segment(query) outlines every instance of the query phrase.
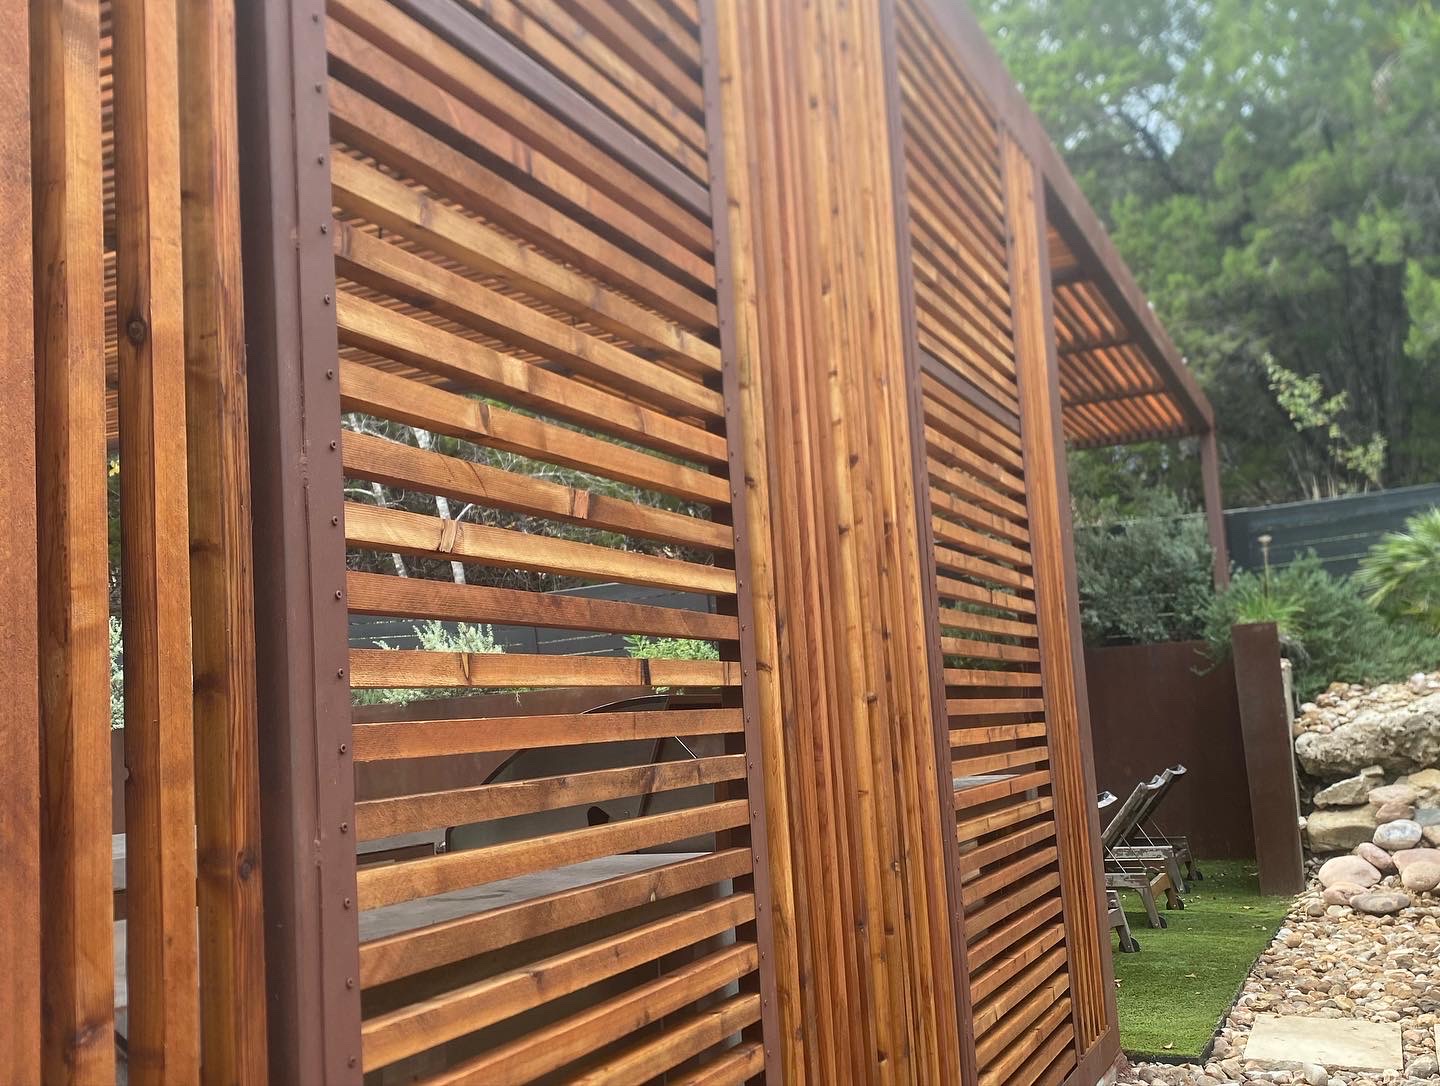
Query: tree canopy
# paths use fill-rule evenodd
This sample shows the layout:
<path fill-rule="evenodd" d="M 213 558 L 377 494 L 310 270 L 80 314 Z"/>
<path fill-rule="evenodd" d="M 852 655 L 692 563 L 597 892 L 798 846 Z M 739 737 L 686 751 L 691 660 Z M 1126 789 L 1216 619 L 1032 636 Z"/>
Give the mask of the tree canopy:
<path fill-rule="evenodd" d="M 983 23 L 1217 408 L 1229 504 L 1272 502 L 1378 485 L 1392 486 L 1440 479 L 1440 16 L 1428 0 L 976 0 Z"/>

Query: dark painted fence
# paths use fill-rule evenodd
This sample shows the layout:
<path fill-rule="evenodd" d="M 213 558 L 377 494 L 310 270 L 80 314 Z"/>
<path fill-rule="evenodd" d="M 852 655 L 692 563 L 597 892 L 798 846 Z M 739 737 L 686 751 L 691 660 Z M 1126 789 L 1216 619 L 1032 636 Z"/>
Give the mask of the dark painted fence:
<path fill-rule="evenodd" d="M 1231 560 L 1238 568 L 1257 571 L 1263 568 L 1262 535 L 1270 535 L 1270 563 L 1282 567 L 1312 548 L 1330 573 L 1337 575 L 1353 573 L 1362 557 L 1387 532 L 1400 530 L 1409 518 L 1440 504 L 1440 484 L 1429 484 L 1357 495 L 1226 511 L 1225 516 L 1226 535 Z"/>

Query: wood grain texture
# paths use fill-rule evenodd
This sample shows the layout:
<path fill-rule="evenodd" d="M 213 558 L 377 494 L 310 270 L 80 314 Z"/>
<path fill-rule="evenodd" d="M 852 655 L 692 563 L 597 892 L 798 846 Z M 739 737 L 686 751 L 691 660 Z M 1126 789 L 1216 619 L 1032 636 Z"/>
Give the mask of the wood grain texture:
<path fill-rule="evenodd" d="M 1089 762 L 1089 731 L 1073 552 L 1070 540 L 1069 499 L 1050 308 L 1043 185 L 1035 166 L 1016 141 L 1006 135 L 1002 144 L 1022 425 L 1042 672 L 1050 734 L 1061 871 L 1074 1006 L 1074 1035 L 1078 1060 L 1095 1044 L 1113 1041 L 1116 1020 L 1104 915 L 1093 766 Z"/>
<path fill-rule="evenodd" d="M 794 852 L 803 1045 L 784 1062 L 802 1069 L 808 1081 L 955 1081 L 959 1068 L 946 875 L 940 849 L 921 845 L 941 833 L 913 479 L 885 95 L 880 5 L 772 5 L 720 4 L 722 69 L 734 74 L 725 123 L 744 173 L 730 177 L 730 201 L 748 204 L 745 245 L 733 241 L 736 281 L 754 285 L 736 300 L 754 326 L 752 371 L 761 390 L 741 419 L 765 439 L 745 465 L 747 478 L 766 476 L 775 516 L 768 545 L 775 567 L 779 683 Z"/>
<path fill-rule="evenodd" d="M 40 610 L 38 623 L 42 744 L 41 890 L 43 987 L 42 1076 L 46 1083 L 102 1084 L 114 1082 L 114 1003 L 110 833 L 110 782 L 104 291 L 98 6 L 78 0 L 56 3 L 36 1 L 31 5 L 35 271 L 37 459 Z"/>
<path fill-rule="evenodd" d="M 197 880 L 199 935 L 201 1081 L 209 1086 L 263 1081 L 267 1072 L 265 1016 L 252 1012 L 265 998 L 254 638 L 250 480 L 236 133 L 233 0 L 181 0 L 179 8 L 180 59 L 179 82 L 185 333 L 186 420 L 194 690 Z"/>
<path fill-rule="evenodd" d="M 40 721 L 38 648 L 37 533 L 35 258 L 32 203 L 30 14 L 23 3 L 7 7 L 8 32 L 0 42 L 0 209 L 0 293 L 7 301 L 0 313 L 0 388 L 0 432 L 8 436 L 6 455 L 0 459 L 0 507 L 5 508 L 5 524 L 0 533 L 0 563 L 14 574 L 9 581 L 6 622 L 0 632 L 0 651 L 6 662 L 0 682 L 0 701 L 7 707 L 0 728 L 0 840 L 6 842 L 6 860 L 0 867 L 0 914 L 7 918 L 0 932 L 0 960 L 9 963 L 10 977 L 0 994 L 0 1080 L 19 1083 L 40 1082 L 41 988 L 41 870 Z"/>
<path fill-rule="evenodd" d="M 121 497 L 121 579 L 124 640 L 129 1022 L 128 1064 L 132 1082 L 193 1083 L 199 1076 L 199 970 L 195 939 L 194 734 L 192 698 L 186 469 L 184 296 L 181 234 L 177 16 L 175 0 L 138 0 L 115 9 L 116 215 Z"/>

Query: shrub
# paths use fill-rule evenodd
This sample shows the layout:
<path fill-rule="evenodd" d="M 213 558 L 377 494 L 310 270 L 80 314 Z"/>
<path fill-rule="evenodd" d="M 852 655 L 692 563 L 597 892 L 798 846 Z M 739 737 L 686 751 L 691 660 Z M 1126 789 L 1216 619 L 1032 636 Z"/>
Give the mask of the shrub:
<path fill-rule="evenodd" d="M 1358 584 L 1370 592 L 1370 602 L 1384 613 L 1399 619 L 1413 621 L 1431 634 L 1440 634 L 1440 508 L 1434 508 L 1408 520 L 1402 532 L 1389 533 L 1373 547 L 1362 563 L 1356 578 Z"/>
<path fill-rule="evenodd" d="M 642 635 L 627 635 L 625 639 L 629 656 L 633 658 L 644 659 L 715 660 L 719 657 L 718 649 L 713 642 L 691 639 L 650 637 Z"/>
<path fill-rule="evenodd" d="M 1229 588 L 1215 598 L 1207 613 L 1206 635 L 1217 658 L 1229 651 L 1230 626 L 1243 623 L 1275 622 L 1279 631 L 1284 655 L 1292 662 L 1297 693 L 1307 701 L 1333 682 L 1394 682 L 1417 670 L 1428 670 L 1440 663 L 1440 637 L 1408 623 L 1389 620 L 1369 604 L 1359 586 L 1349 579 L 1328 575 L 1313 552 L 1283 568 L 1259 574 L 1244 572 L 1236 574 Z"/>
<path fill-rule="evenodd" d="M 412 627 L 420 647 L 423 651 L 483 654 L 502 653 L 504 648 L 495 644 L 492 626 L 460 622 L 455 625 L 453 630 L 438 620 L 429 620 L 423 624 Z M 434 699 L 451 696 L 454 691 L 449 688 L 384 688 L 380 689 L 357 689 L 352 691 L 352 702 L 356 705 L 390 704 L 403 705 L 419 700 Z M 376 642 L 376 648 L 388 649 L 392 647 L 384 641 Z"/>
<path fill-rule="evenodd" d="M 1090 510 L 1077 510 L 1077 516 L 1088 523 L 1076 524 L 1075 552 L 1083 634 L 1087 643 L 1099 645 L 1187 640 L 1203 636 L 1206 610 L 1213 595 L 1212 553 L 1202 518 L 1188 513 L 1172 493 L 1157 489 L 1122 513 L 1118 504 L 1096 503 Z"/>

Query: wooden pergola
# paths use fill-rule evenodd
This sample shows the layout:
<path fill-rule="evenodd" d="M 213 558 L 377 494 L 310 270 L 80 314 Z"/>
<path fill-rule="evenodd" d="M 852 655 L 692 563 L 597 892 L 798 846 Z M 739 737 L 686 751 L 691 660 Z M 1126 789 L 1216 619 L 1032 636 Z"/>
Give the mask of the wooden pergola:
<path fill-rule="evenodd" d="M 1218 577 L 1224 570 L 1213 412 L 969 13 L 949 0 L 768 3 L 763 0 L 71 0 L 0 3 L 0 280 L 4 283 L 0 555 L 11 569 L 0 724 L 0 953 L 13 977 L 0 998 L 0 1080 L 53 1083 L 151 1083 L 766 1082 L 1099 1083 L 1119 1054 L 1069 519 L 1065 447 L 1199 436 Z M 630 635 L 713 647 L 650 658 L 350 646 L 351 616 Z M 111 776 L 109 641 L 112 458 L 118 460 L 124 771 Z M 513 588 L 493 570 L 667 589 L 688 607 Z M 349 483 L 505 514 L 485 522 L 358 500 Z M 380 714 L 356 711 L 355 692 L 399 689 L 449 695 Z"/>

